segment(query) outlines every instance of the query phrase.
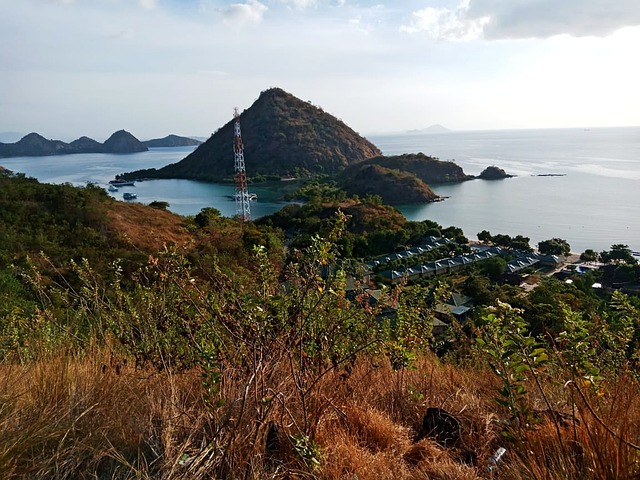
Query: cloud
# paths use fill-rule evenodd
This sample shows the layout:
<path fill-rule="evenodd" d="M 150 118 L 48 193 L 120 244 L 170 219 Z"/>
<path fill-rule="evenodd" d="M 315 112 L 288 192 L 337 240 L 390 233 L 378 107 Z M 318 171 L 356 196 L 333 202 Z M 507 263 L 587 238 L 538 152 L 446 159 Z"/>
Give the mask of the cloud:
<path fill-rule="evenodd" d="M 247 3 L 232 4 L 222 9 L 223 16 L 225 21 L 238 25 L 249 24 L 256 24 L 261 22 L 268 7 L 262 3 L 256 0 L 248 0 Z"/>
<path fill-rule="evenodd" d="M 300 9 L 300 10 L 316 6 L 317 2 L 317 0 L 281 0 L 281 2 L 285 4 L 289 4 L 293 5 L 296 9 Z"/>
<path fill-rule="evenodd" d="M 517 1 L 507 0 L 472 0 L 466 11 L 467 20 L 489 16 L 490 20 L 484 27 L 484 36 L 489 39 L 510 38 L 544 38 L 556 35 L 565 34 L 577 37 L 586 36 L 606 36 L 626 26 L 640 25 L 640 2 L 636 0 L 521 0 Z"/>
<path fill-rule="evenodd" d="M 158 1 L 154 0 L 138 0 L 140 5 L 142 8 L 150 10 L 155 8 Z"/>
<path fill-rule="evenodd" d="M 409 34 L 423 33 L 437 40 L 469 40 L 479 38 L 493 39 L 544 38 L 564 34 L 576 37 L 591 36 L 606 36 L 624 27 L 640 25 L 640 1 L 636 0 L 549 0 L 463 0 L 455 9 L 430 7 L 412 12 L 410 23 L 401 26 L 401 30 Z"/>
<path fill-rule="evenodd" d="M 484 25 L 489 21 L 489 16 L 480 16 L 477 18 L 465 18 L 469 5 L 469 0 L 465 0 L 454 10 L 443 8 L 429 7 L 416 11 L 411 14 L 411 20 L 409 24 L 401 26 L 401 31 L 412 34 L 421 32 L 426 34 L 434 40 L 446 40 L 450 41 L 461 40 L 472 40 L 481 36 Z"/>

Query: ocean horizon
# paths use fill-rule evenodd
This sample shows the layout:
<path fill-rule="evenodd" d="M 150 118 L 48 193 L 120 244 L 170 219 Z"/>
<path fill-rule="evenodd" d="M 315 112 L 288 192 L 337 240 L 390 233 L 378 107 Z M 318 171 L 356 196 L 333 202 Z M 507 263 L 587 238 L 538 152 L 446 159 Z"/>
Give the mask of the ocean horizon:
<path fill-rule="evenodd" d="M 459 226 L 471 240 L 479 231 L 487 230 L 494 234 L 524 235 L 530 238 L 532 246 L 543 240 L 555 237 L 566 239 L 575 253 L 590 248 L 600 252 L 617 243 L 627 244 L 633 251 L 640 249 L 640 127 L 602 128 L 496 130 L 435 133 L 415 133 L 372 135 L 367 137 L 387 155 L 418 152 L 457 163 L 467 174 L 478 175 L 486 166 L 496 165 L 515 177 L 507 179 L 488 181 L 478 179 L 460 183 L 430 185 L 438 195 L 446 197 L 446 201 L 417 205 L 401 205 L 397 208 L 410 220 L 433 220 L 444 226 Z M 86 154 L 46 157 L 20 157 L 0 159 L 0 165 L 47 183 L 97 184 L 105 186 L 116 174 L 146 168 L 157 168 L 179 161 L 192 151 L 193 147 L 158 148 L 129 155 Z M 205 207 L 216 207 L 225 216 L 235 215 L 235 203 L 228 197 L 234 193 L 234 185 L 214 184 L 184 180 L 148 180 L 109 194 L 120 199 L 127 188 L 137 192 L 138 202 L 168 201 L 170 211 L 182 215 L 194 215 Z M 253 219 L 274 213 L 287 203 L 276 201 L 277 193 L 256 183 L 249 188 L 259 196 L 251 205 Z"/>

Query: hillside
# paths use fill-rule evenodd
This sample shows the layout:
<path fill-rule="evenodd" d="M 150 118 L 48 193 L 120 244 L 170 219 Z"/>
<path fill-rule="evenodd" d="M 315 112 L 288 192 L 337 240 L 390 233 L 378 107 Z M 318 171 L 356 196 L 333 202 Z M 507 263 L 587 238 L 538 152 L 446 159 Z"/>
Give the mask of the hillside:
<path fill-rule="evenodd" d="M 363 163 L 367 165 L 378 165 L 390 169 L 398 170 L 411 173 L 427 184 L 457 182 L 473 179 L 473 176 L 465 174 L 462 168 L 453 162 L 440 160 L 421 153 L 415 154 L 406 154 L 394 156 L 382 156 L 370 159 Z"/>
<path fill-rule="evenodd" d="M 88 137 L 84 136 L 70 143 L 57 140 L 49 140 L 37 133 L 31 133 L 14 143 L 0 143 L 0 157 L 33 156 L 40 156 L 63 155 L 81 153 L 132 153 L 149 150 L 135 136 L 124 130 L 119 130 L 111 135 L 104 143 L 100 143 Z"/>
<path fill-rule="evenodd" d="M 247 175 L 250 179 L 259 176 L 304 176 L 316 174 L 334 174 L 353 164 L 381 155 L 380 150 L 341 121 L 321 109 L 278 88 L 263 91 L 253 105 L 241 114 L 241 125 Z M 233 119 L 216 131 L 205 143 L 181 161 L 161 168 L 127 173 L 123 178 L 182 178 L 209 181 L 230 180 L 234 175 L 233 132 Z"/>
<path fill-rule="evenodd" d="M 202 141 L 187 137 L 180 136 L 172 134 L 165 137 L 157 139 L 153 139 L 141 142 L 145 145 L 150 148 L 169 147 L 192 146 L 196 146 L 202 144 Z"/>
<path fill-rule="evenodd" d="M 360 165 L 350 168 L 345 174 L 342 181 L 342 185 L 347 194 L 360 196 L 373 195 L 379 195 L 385 204 L 392 205 L 433 202 L 440 198 L 431 190 L 427 184 L 412 173 L 384 167 L 380 165 Z"/>

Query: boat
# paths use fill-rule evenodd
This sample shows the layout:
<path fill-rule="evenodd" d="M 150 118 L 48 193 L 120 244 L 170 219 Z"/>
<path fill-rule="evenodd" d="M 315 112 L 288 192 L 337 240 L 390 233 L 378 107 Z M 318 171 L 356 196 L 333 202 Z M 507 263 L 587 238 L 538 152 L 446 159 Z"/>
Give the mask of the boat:
<path fill-rule="evenodd" d="M 123 195 L 124 200 L 132 200 L 137 198 L 137 194 L 135 193 L 125 192 Z"/>
<path fill-rule="evenodd" d="M 257 201 L 257 194 L 253 193 L 248 193 L 246 194 L 249 201 Z M 227 196 L 232 200 L 237 200 L 241 199 L 241 195 L 240 193 L 236 193 L 236 194 Z"/>
<path fill-rule="evenodd" d="M 118 189 L 115 185 L 111 184 L 110 184 L 108 188 L 108 191 L 113 192 L 117 192 L 118 190 Z"/>
<path fill-rule="evenodd" d="M 109 185 L 110 184 L 116 187 L 129 186 L 135 186 L 134 181 L 129 181 L 116 179 L 114 180 L 109 181 Z"/>

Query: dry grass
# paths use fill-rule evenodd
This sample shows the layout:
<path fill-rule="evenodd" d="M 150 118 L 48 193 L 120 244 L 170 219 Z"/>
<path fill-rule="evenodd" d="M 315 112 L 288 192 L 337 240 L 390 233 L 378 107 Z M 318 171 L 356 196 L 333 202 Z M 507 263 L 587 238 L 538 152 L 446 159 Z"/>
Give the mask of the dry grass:
<path fill-rule="evenodd" d="M 423 358 L 416 369 L 396 372 L 385 366 L 357 363 L 348 377 L 330 374 L 323 378 L 305 401 L 307 430 L 320 447 L 321 461 L 319 468 L 309 469 L 294 450 L 288 436 L 301 432 L 304 419 L 301 396 L 285 363 L 267 366 L 252 380 L 230 369 L 224 373 L 216 399 L 226 401 L 217 406 L 207 402 L 199 370 L 180 374 L 139 370 L 115 363 L 107 350 L 96 350 L 81 357 L 62 354 L 25 365 L 0 364 L 0 478 L 54 479 L 59 478 L 148 478 L 177 479 L 218 478 L 281 478 L 366 479 L 460 479 L 505 478 L 511 479 L 632 478 L 640 471 L 638 451 L 632 444 L 640 440 L 640 392 L 636 380 L 624 377 L 599 397 L 564 389 L 565 399 L 553 398 L 557 405 L 574 397 L 578 422 L 562 426 L 559 439 L 555 423 L 546 420 L 514 442 L 502 441 L 497 420 L 501 415 L 494 402 L 495 388 L 491 375 L 444 365 L 434 358 Z M 427 407 L 443 407 L 461 420 L 461 440 L 452 448 L 443 448 L 428 438 L 413 442 Z M 500 444 L 508 449 L 493 476 L 486 470 L 491 455 Z M 278 438 L 270 448 L 265 447 L 269 434 Z M 265 399 L 255 378 L 273 397 Z"/>
<path fill-rule="evenodd" d="M 121 237 L 142 251 L 160 251 L 165 244 L 185 245 L 192 241 L 194 237 L 187 229 L 183 218 L 170 212 L 156 209 L 137 203 L 113 202 L 109 206 L 108 216 L 111 230 L 118 233 Z"/>

